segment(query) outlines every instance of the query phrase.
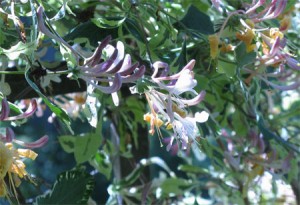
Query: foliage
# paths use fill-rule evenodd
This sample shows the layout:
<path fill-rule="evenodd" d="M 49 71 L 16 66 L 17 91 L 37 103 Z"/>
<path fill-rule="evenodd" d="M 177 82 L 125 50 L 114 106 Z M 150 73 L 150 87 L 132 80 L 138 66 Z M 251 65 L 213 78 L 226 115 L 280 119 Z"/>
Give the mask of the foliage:
<path fill-rule="evenodd" d="M 261 204 L 300 203 L 299 184 L 300 177 L 299 118 L 299 54 L 299 13 L 300 2 L 295 0 L 250 0 L 148 1 L 119 0 L 109 1 L 54 1 L 22 0 L 18 1 L 1 1 L 0 14 L 0 149 L 0 203 L 69 204 L 181 204 Z M 64 161 L 64 170 L 52 165 L 53 173 L 62 172 L 54 180 L 35 178 L 34 173 L 49 173 L 47 162 L 57 158 L 65 159 L 57 149 L 62 149 L 73 161 Z M 36 126 L 38 120 L 50 127 L 56 127 L 56 131 L 47 133 L 38 140 L 28 130 L 38 133 L 43 129 Z M 30 168 L 25 167 L 25 158 L 35 160 L 41 158 L 41 162 L 32 163 Z M 99 194 L 104 188 L 109 196 Z M 35 152 L 31 149 L 44 148 Z M 32 185 L 36 187 L 31 193 Z"/>

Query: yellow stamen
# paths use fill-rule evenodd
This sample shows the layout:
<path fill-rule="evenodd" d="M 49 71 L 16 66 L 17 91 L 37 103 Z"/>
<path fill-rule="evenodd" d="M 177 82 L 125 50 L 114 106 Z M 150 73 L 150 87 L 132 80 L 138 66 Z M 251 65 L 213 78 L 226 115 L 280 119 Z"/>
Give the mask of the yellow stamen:
<path fill-rule="evenodd" d="M 20 178 L 22 178 L 27 175 L 27 173 L 25 169 L 26 167 L 24 163 L 20 160 L 15 160 L 14 163 L 13 163 L 10 171 L 17 174 Z"/>
<path fill-rule="evenodd" d="M 275 40 L 278 36 L 280 39 L 283 39 L 284 35 L 281 31 L 280 32 L 278 28 L 271 28 L 269 32 L 269 36 L 273 39 Z"/>
<path fill-rule="evenodd" d="M 145 121 L 149 123 L 150 123 L 152 115 L 149 113 L 146 114 L 145 113 L 143 117 L 144 121 Z"/>
<path fill-rule="evenodd" d="M 164 125 L 166 125 L 166 129 L 169 130 L 173 128 L 172 124 L 169 122 L 168 122 Z"/>

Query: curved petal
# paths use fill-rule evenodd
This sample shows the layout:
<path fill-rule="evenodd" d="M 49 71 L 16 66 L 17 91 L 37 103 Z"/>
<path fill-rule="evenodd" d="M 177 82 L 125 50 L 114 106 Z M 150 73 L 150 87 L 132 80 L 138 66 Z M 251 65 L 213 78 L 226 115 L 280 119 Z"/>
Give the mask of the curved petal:
<path fill-rule="evenodd" d="M 185 70 L 189 70 L 191 71 L 194 67 L 196 62 L 193 58 L 193 60 L 191 60 L 188 64 L 183 67 L 181 71 L 171 76 L 162 77 L 158 77 L 154 79 L 161 80 L 171 80 L 178 79 L 182 73 L 183 72 L 185 72 Z"/>
<path fill-rule="evenodd" d="M 122 83 L 122 79 L 120 75 L 119 74 L 115 74 L 114 80 L 112 84 L 109 86 L 102 86 L 98 85 L 92 81 L 87 82 L 87 83 L 93 85 L 97 90 L 98 88 L 101 92 L 105 93 L 110 94 L 114 92 L 115 92 L 121 88 Z"/>
<path fill-rule="evenodd" d="M 271 86 L 276 89 L 283 91 L 293 90 L 299 87 L 300 87 L 300 82 L 297 82 L 299 81 L 292 83 L 294 84 L 284 85 L 280 85 L 273 83 L 269 81 L 264 78 L 260 77 L 261 81 L 262 79 L 266 84 Z"/>
<path fill-rule="evenodd" d="M 2 121 L 6 119 L 9 115 L 10 111 L 10 108 L 8 103 L 6 99 L 7 98 L 3 98 L 1 104 L 2 104 L 0 116 L 0 121 Z"/>
<path fill-rule="evenodd" d="M 156 61 L 153 65 L 154 71 L 151 77 L 153 78 L 158 77 L 165 77 L 166 75 L 169 71 L 169 69 L 170 69 L 168 64 L 164 62 L 160 61 Z M 164 69 L 160 76 L 157 76 L 159 69 L 163 69 L 162 68 Z"/>
<path fill-rule="evenodd" d="M 136 72 L 131 75 L 127 77 L 122 77 L 122 82 L 125 83 L 132 82 L 137 80 L 143 76 L 145 72 L 146 69 L 144 65 L 143 65 L 139 68 L 138 68 Z"/>
<path fill-rule="evenodd" d="M 124 59 L 124 49 L 125 51 L 124 44 L 122 42 L 118 41 L 116 47 L 117 52 L 118 50 L 118 54 L 116 58 L 113 63 L 107 71 L 107 72 L 111 72 L 111 70 L 115 70 L 114 69 L 120 62 L 121 61 Z"/>
<path fill-rule="evenodd" d="M 119 64 L 114 65 L 114 67 L 109 69 L 106 73 L 111 74 L 113 74 L 118 72 L 122 66 L 123 62 L 123 60 L 122 60 L 117 63 Z"/>
<path fill-rule="evenodd" d="M 13 130 L 9 127 L 7 127 L 6 130 L 6 134 L 5 141 L 8 142 L 12 142 L 15 138 L 15 134 Z"/>
<path fill-rule="evenodd" d="M 295 70 L 300 70 L 300 63 L 295 59 L 290 57 L 286 57 L 286 61 L 289 67 Z"/>
<path fill-rule="evenodd" d="M 199 104 L 202 100 L 203 102 L 204 96 L 205 98 L 206 93 L 205 91 L 201 91 L 197 96 L 192 99 L 187 100 L 185 99 L 181 99 L 182 103 L 188 106 L 193 106 Z"/>
<path fill-rule="evenodd" d="M 126 70 L 123 70 L 123 68 L 119 69 L 122 70 L 124 71 L 119 71 L 118 73 L 122 76 L 126 76 L 131 74 L 139 65 L 139 63 L 135 63 L 135 64 L 129 67 L 128 66 Z"/>
<path fill-rule="evenodd" d="M 38 148 L 43 146 L 48 142 L 49 138 L 46 134 L 45 136 L 42 137 L 36 141 L 29 143 L 24 142 L 19 140 L 14 140 L 14 142 L 24 147 L 32 149 L 30 148 Z"/>
<path fill-rule="evenodd" d="M 201 111 L 203 112 L 198 113 L 200 112 L 195 113 L 195 118 L 196 122 L 203 123 L 207 121 L 209 117 L 209 113 L 205 112 L 207 111 Z"/>
<path fill-rule="evenodd" d="M 128 70 L 131 66 L 131 56 L 128 54 L 126 54 L 123 60 L 123 63 L 121 69 L 119 71 L 120 74 L 125 71 Z"/>
<path fill-rule="evenodd" d="M 101 42 L 94 52 L 92 56 L 86 60 L 85 66 L 86 65 L 88 65 L 93 67 L 94 66 L 100 63 L 101 58 L 103 49 L 107 46 L 111 39 L 111 36 L 110 35 L 108 36 L 102 41 Z"/>
<path fill-rule="evenodd" d="M 3 120 L 5 121 L 9 121 L 22 119 L 27 118 L 34 114 L 34 113 L 37 109 L 37 103 L 35 99 L 33 99 L 32 98 L 31 103 L 27 110 L 23 113 L 17 116 L 8 117 Z"/>
<path fill-rule="evenodd" d="M 189 70 L 182 70 L 184 71 L 180 72 L 181 74 L 176 82 L 174 87 L 173 88 L 171 92 L 175 94 L 175 95 L 179 95 L 183 93 L 188 91 L 192 91 L 193 88 L 197 85 L 197 81 L 194 78 L 193 73 Z"/>
<path fill-rule="evenodd" d="M 66 41 L 57 35 L 55 35 L 52 33 L 50 31 L 45 25 L 44 23 L 45 21 L 43 16 L 44 8 L 41 6 L 37 9 L 38 27 L 40 31 L 49 37 L 61 43 L 72 51 L 73 54 L 77 54 L 75 55 L 77 62 L 79 57 L 79 56 L 77 51 L 72 48 Z"/>

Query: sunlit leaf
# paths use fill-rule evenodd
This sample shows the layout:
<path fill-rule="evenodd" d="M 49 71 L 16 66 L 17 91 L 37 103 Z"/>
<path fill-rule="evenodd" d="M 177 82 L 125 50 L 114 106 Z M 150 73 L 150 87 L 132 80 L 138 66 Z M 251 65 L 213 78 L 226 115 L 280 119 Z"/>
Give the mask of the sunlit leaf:
<path fill-rule="evenodd" d="M 92 177 L 86 173 L 80 170 L 74 170 L 68 171 L 63 173 L 59 175 L 50 192 L 44 195 L 37 197 L 35 204 L 36 205 L 58 204 L 56 205 L 64 204 L 86 204 L 91 193 L 94 188 L 94 181 Z"/>
<path fill-rule="evenodd" d="M 101 28 L 114 28 L 118 27 L 123 24 L 123 23 L 126 19 L 126 17 L 107 18 L 97 17 L 99 18 L 94 18 L 90 20 L 96 25 Z"/>
<path fill-rule="evenodd" d="M 36 42 L 22 43 L 24 42 L 18 42 L 17 44 L 13 46 L 9 49 L 7 49 L 7 50 L 0 47 L 0 55 L 3 54 L 7 56 L 10 60 L 17 60 L 20 56 L 21 55 L 29 55 L 33 53 L 36 48 Z"/>
<path fill-rule="evenodd" d="M 82 136 L 80 136 L 76 137 L 74 152 L 75 159 L 78 164 L 85 162 L 89 160 L 95 155 L 97 151 L 100 146 L 101 142 L 101 135 L 99 134 L 93 133 L 89 133 Z"/>
<path fill-rule="evenodd" d="M 70 153 L 74 152 L 75 142 L 75 137 L 71 135 L 63 135 L 65 136 L 60 136 L 58 139 L 60 144 L 64 150 L 65 152 Z"/>

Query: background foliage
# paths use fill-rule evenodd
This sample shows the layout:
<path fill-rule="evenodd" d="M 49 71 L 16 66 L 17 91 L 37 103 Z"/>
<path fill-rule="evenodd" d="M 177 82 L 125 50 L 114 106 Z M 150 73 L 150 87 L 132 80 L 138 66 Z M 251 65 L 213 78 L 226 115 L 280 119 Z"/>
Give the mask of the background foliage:
<path fill-rule="evenodd" d="M 1 118 L 1 137 L 7 136 L 7 127 L 13 128 L 17 140 L 34 141 L 46 134 L 49 138 L 48 143 L 35 151 L 40 154 L 34 162 L 26 162 L 30 180 L 25 180 L 14 190 L 7 185 L 9 194 L 0 199 L 0 203 L 11 203 L 32 204 L 178 204 L 300 204 L 299 113 L 299 24 L 299 4 L 296 0 L 250 1 L 229 0 L 219 1 L 200 0 L 196 1 L 181 0 L 171 1 L 130 1 L 124 0 L 102 1 L 55 1 L 27 0 L 21 1 L 1 1 L 0 14 L 0 84 L 1 102 L 8 99 L 11 115 L 24 113 L 23 108 L 28 107 L 28 98 L 36 98 L 38 103 L 35 115 L 29 118 L 8 121 Z M 193 135 L 194 130 L 187 130 L 188 140 L 172 125 L 173 130 L 168 128 L 168 123 L 172 122 L 172 117 L 184 126 L 188 117 L 194 118 L 201 110 L 209 114 L 209 118 L 195 125 L 197 132 Z M 119 63 L 107 43 L 113 46 L 121 56 L 122 51 L 120 41 L 124 46 L 125 53 L 131 57 L 132 72 L 125 75 L 110 70 Z M 190 78 L 182 82 L 197 80 L 197 84 L 187 88 L 179 84 L 179 78 L 164 81 L 166 76 L 181 73 L 184 67 L 192 70 Z M 205 97 L 192 106 L 185 105 L 184 100 L 200 95 L 205 90 Z M 158 121 L 147 121 L 145 114 L 155 111 L 165 125 L 158 125 Z M 184 90 L 178 93 L 168 87 L 172 84 Z M 157 76 L 153 76 L 159 61 L 159 68 L 165 68 Z M 0 183 L 8 183 L 9 177 L 2 174 Z M 151 127 L 155 123 L 155 133 L 151 136 Z M 155 92 L 159 92 L 160 99 L 153 97 Z M 103 71 L 107 64 L 113 65 L 107 70 Z M 1 115 L 6 111 L 2 104 Z M 168 66 L 169 74 L 163 75 Z M 114 86 L 118 86 L 117 90 L 109 90 Z M 104 50 L 97 54 L 102 45 Z M 169 141 L 175 136 L 174 143 Z"/>

